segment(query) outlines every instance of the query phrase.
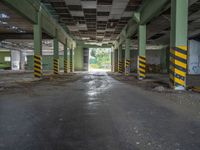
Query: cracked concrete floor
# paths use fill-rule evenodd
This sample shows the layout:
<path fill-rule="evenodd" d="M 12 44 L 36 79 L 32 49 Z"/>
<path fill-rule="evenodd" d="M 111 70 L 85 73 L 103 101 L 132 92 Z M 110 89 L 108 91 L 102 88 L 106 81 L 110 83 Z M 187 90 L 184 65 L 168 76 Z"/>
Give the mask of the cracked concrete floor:
<path fill-rule="evenodd" d="M 0 149 L 3 150 L 200 150 L 200 122 L 193 114 L 190 110 L 190 108 L 179 105 L 171 101 L 166 97 L 150 91 L 146 91 L 136 86 L 121 82 L 116 80 L 104 73 L 97 73 L 82 74 L 80 78 L 71 82 L 66 81 L 65 78 L 43 81 L 37 81 L 27 86 L 20 86 L 20 88 L 8 89 L 8 91 L 1 92 L 0 101 Z"/>

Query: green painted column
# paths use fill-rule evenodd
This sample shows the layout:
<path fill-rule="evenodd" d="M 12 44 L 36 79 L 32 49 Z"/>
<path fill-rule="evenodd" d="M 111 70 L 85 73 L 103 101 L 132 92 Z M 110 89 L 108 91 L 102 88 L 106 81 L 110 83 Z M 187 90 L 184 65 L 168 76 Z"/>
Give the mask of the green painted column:
<path fill-rule="evenodd" d="M 66 39 L 66 44 L 64 44 L 64 73 L 68 73 L 68 52 L 67 45 L 67 41 Z"/>
<path fill-rule="evenodd" d="M 187 61 L 188 55 L 187 57 L 188 51 L 188 0 L 171 0 L 171 27 L 170 52 L 170 79 L 172 87 L 176 90 L 185 90 L 186 86 L 186 81 L 187 65 Z"/>
<path fill-rule="evenodd" d="M 74 65 L 73 62 L 74 64 L 73 60 L 74 62 L 73 57 L 73 48 L 71 48 L 70 51 L 70 72 L 74 72 Z"/>
<path fill-rule="evenodd" d="M 139 49 L 138 58 L 138 79 L 141 80 L 145 78 L 146 76 L 146 25 L 139 25 L 139 44 L 138 51 Z"/>
<path fill-rule="evenodd" d="M 130 62 L 131 64 L 130 56 L 130 52 L 131 40 L 130 39 L 126 39 L 126 43 L 125 56 L 125 60 L 124 64 L 125 70 L 125 74 L 127 77 L 130 73 Z"/>
<path fill-rule="evenodd" d="M 114 72 L 118 72 L 118 49 L 114 49 Z"/>
<path fill-rule="evenodd" d="M 59 74 L 59 43 L 57 37 L 55 37 L 53 41 L 54 45 L 53 43 L 54 47 L 54 74 Z"/>
<path fill-rule="evenodd" d="M 38 12 L 37 19 L 37 24 L 35 24 L 33 28 L 34 32 L 34 77 L 39 78 L 43 77 L 42 76 L 42 35 L 41 20 L 41 12 Z"/>
<path fill-rule="evenodd" d="M 114 63 L 114 49 L 112 47 L 111 56 L 111 67 L 112 65 L 111 71 L 114 72 L 114 66 L 115 68 Z"/>
<path fill-rule="evenodd" d="M 123 72 L 123 66 L 122 53 L 122 45 L 119 45 L 118 50 L 118 72 L 121 73 Z"/>
<path fill-rule="evenodd" d="M 112 56 L 112 67 L 113 65 L 112 69 L 113 67 L 113 72 L 118 72 L 118 50 L 117 49 L 113 49 Z"/>

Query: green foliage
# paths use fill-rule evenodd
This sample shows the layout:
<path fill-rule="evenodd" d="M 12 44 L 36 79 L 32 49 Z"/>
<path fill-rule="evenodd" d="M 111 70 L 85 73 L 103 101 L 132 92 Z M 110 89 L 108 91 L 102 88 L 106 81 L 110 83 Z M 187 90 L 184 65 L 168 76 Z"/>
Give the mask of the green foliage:
<path fill-rule="evenodd" d="M 98 69 L 100 67 L 96 64 L 91 64 L 90 67 L 94 69 Z"/>
<path fill-rule="evenodd" d="M 90 62 L 91 66 L 89 67 L 96 69 L 110 69 L 111 63 L 111 49 L 99 48 L 95 49 L 91 49 L 90 56 Z"/>
<path fill-rule="evenodd" d="M 96 50 L 94 49 L 91 50 L 91 55 L 92 57 L 96 57 Z"/>

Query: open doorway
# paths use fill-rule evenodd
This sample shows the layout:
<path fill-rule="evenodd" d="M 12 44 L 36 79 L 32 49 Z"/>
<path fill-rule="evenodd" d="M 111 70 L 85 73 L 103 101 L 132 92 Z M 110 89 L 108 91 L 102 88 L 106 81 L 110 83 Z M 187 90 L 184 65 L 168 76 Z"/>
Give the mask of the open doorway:
<path fill-rule="evenodd" d="M 111 71 L 111 48 L 90 48 L 89 51 L 89 71 L 101 71 L 105 72 L 107 71 Z"/>

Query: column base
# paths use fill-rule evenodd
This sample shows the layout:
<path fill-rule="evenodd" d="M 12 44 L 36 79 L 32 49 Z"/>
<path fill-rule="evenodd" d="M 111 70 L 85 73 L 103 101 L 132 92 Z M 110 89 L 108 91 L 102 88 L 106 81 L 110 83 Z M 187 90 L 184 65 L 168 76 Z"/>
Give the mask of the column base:
<path fill-rule="evenodd" d="M 144 80 L 146 77 L 146 57 L 144 56 L 138 56 L 138 79 L 140 80 Z"/>
<path fill-rule="evenodd" d="M 37 78 L 42 78 L 42 57 L 39 55 L 34 55 L 34 77 Z"/>
<path fill-rule="evenodd" d="M 54 58 L 54 73 L 55 75 L 59 74 L 59 59 Z"/>
<path fill-rule="evenodd" d="M 185 91 L 186 90 L 185 87 L 181 86 L 176 86 L 175 85 L 174 90 L 181 91 Z"/>
<path fill-rule="evenodd" d="M 146 78 L 138 77 L 138 80 L 142 81 L 143 80 Z"/>

